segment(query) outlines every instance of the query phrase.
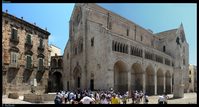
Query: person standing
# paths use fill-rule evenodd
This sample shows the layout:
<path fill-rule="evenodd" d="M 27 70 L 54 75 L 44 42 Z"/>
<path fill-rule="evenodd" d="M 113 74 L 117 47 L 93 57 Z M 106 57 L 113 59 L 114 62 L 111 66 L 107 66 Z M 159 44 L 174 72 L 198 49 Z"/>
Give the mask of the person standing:
<path fill-rule="evenodd" d="M 165 99 L 163 95 L 159 96 L 158 100 L 158 104 L 164 104 L 164 101 Z"/>
<path fill-rule="evenodd" d="M 120 102 L 118 98 L 117 99 L 116 94 L 113 94 L 111 100 L 111 104 L 120 104 Z"/>
<path fill-rule="evenodd" d="M 83 104 L 94 104 L 94 102 L 92 98 L 88 97 L 88 93 L 84 94 L 86 95 L 79 101 Z"/>
<path fill-rule="evenodd" d="M 149 100 L 148 95 L 145 93 L 143 101 L 144 101 L 144 104 L 148 104 Z"/>

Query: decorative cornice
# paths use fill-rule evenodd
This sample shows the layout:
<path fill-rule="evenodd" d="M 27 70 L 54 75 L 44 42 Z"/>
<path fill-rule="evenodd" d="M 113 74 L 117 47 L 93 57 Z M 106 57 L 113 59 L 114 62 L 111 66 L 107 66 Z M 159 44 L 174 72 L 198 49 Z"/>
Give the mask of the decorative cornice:
<path fill-rule="evenodd" d="M 2 11 L 2 18 L 5 17 L 15 21 L 29 27 L 32 29 L 34 29 L 44 34 L 46 39 L 47 39 L 50 34 L 49 32 L 40 28 L 39 27 L 32 24 L 24 20 L 18 18 L 10 14 L 6 13 Z M 27 30 L 27 29 L 26 28 L 26 30 Z"/>

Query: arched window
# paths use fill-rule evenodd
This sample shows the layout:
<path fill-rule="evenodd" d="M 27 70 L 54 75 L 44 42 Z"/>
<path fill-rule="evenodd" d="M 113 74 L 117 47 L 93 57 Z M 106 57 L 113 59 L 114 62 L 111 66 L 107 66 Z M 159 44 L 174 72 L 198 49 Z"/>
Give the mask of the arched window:
<path fill-rule="evenodd" d="M 125 44 L 123 44 L 123 48 L 122 52 L 125 53 L 126 53 L 125 48 Z"/>
<path fill-rule="evenodd" d="M 117 42 L 115 42 L 114 47 L 115 49 L 113 50 L 117 51 Z"/>
<path fill-rule="evenodd" d="M 58 62 L 58 67 L 62 67 L 62 59 L 59 59 Z"/>
<path fill-rule="evenodd" d="M 126 52 L 128 55 L 128 45 L 126 45 Z"/>
<path fill-rule="evenodd" d="M 57 62 L 56 59 L 52 59 L 51 64 L 52 67 L 56 67 L 57 66 Z"/>
<path fill-rule="evenodd" d="M 117 50 L 119 53 L 119 48 L 120 44 L 119 42 L 117 45 Z"/>

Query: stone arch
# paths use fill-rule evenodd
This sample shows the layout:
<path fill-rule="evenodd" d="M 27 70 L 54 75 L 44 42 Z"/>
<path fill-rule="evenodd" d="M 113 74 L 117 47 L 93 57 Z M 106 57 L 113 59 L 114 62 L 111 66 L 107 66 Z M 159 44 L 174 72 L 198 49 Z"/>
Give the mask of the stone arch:
<path fill-rule="evenodd" d="M 114 90 L 119 92 L 123 92 L 122 93 L 128 90 L 128 75 L 126 62 L 125 64 L 124 62 L 120 60 L 118 61 L 114 64 Z"/>
<path fill-rule="evenodd" d="M 167 94 L 171 94 L 171 89 L 172 85 L 171 87 L 172 83 L 171 85 L 172 81 L 171 83 L 172 79 L 170 71 L 166 71 L 165 77 L 166 81 L 165 79 L 166 83 L 166 92 Z"/>
<path fill-rule="evenodd" d="M 78 64 L 74 69 L 73 72 L 74 85 L 74 89 L 80 88 L 81 86 L 81 80 L 82 78 L 81 71 L 82 73 L 81 68 Z"/>
<path fill-rule="evenodd" d="M 56 72 L 53 72 L 52 76 L 51 79 L 52 77 L 51 84 L 51 89 L 49 89 L 53 92 L 57 92 L 61 90 L 63 90 L 63 86 L 62 77 L 62 73 L 58 71 L 54 71 Z"/>
<path fill-rule="evenodd" d="M 138 91 L 143 90 L 143 71 L 141 66 L 142 65 L 138 63 L 134 63 L 131 68 L 131 81 L 132 85 L 131 83 L 131 89 L 136 90 L 140 90 Z"/>
<path fill-rule="evenodd" d="M 146 93 L 149 95 L 154 95 L 155 85 L 154 83 L 155 79 L 154 81 L 154 76 L 155 72 L 151 64 L 147 66 L 146 70 L 146 74 L 145 79 L 146 77 L 145 81 L 146 89 Z"/>
<path fill-rule="evenodd" d="M 160 95 L 164 93 L 164 74 L 162 69 L 160 67 L 157 71 L 157 94 Z"/>

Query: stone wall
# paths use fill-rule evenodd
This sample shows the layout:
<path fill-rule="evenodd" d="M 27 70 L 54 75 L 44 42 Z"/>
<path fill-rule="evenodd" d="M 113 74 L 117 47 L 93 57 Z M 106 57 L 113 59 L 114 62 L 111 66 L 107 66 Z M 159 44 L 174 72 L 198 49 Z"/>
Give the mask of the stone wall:
<path fill-rule="evenodd" d="M 30 87 L 30 85 L 31 81 L 35 78 L 37 78 L 38 86 L 45 87 L 47 86 L 48 72 L 48 53 L 49 55 L 48 48 L 48 39 L 49 33 L 46 31 L 41 29 L 34 25 L 24 21 L 23 19 L 20 19 L 11 15 L 7 13 L 2 13 L 2 30 L 3 28 L 2 36 L 2 40 L 4 41 L 2 49 L 4 49 L 3 54 L 3 61 L 4 73 L 3 80 L 6 87 L 6 94 L 10 91 L 17 91 L 21 93 L 25 93 L 30 91 L 25 87 Z M 41 55 L 39 57 L 40 52 L 38 52 L 39 42 L 39 41 L 42 37 L 43 38 L 44 50 L 42 53 L 44 57 L 44 61 L 43 64 L 45 68 L 43 72 L 38 72 L 38 67 L 39 59 Z M 18 50 L 18 54 L 17 59 L 18 59 L 17 63 L 17 67 L 13 69 L 10 69 L 10 59 L 11 55 L 10 50 L 14 47 Z M 13 27 L 17 29 L 18 44 L 13 44 L 10 39 L 11 37 L 11 32 Z M 31 54 L 32 58 L 32 64 L 30 69 L 26 69 L 26 56 Z M 26 38 L 29 33 L 31 36 L 32 49 L 26 45 Z M 15 89 L 11 88 L 10 87 L 15 87 Z M 23 90 L 23 89 L 27 89 L 28 90 Z"/>

